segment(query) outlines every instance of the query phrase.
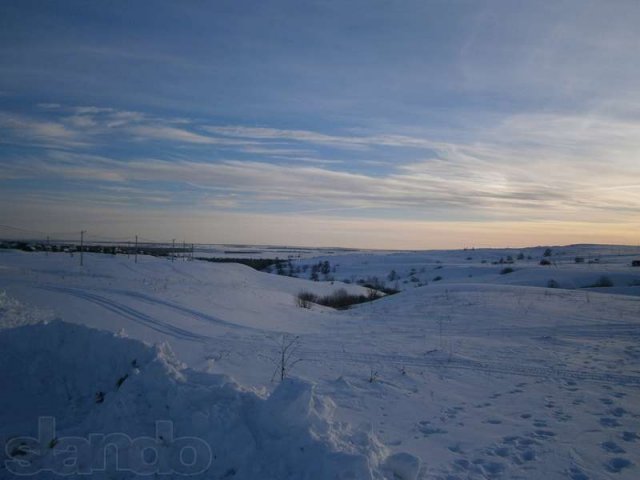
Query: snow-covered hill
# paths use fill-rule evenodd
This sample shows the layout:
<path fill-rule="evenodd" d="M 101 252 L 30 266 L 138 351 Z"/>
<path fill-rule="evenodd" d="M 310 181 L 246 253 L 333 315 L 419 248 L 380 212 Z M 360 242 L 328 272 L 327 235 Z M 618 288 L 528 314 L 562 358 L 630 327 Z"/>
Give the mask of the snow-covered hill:
<path fill-rule="evenodd" d="M 551 285 L 565 289 L 596 289 L 607 288 L 606 293 L 620 293 L 630 295 L 640 295 L 640 268 L 632 266 L 632 260 L 640 260 L 640 247 L 624 246 L 575 245 L 559 247 L 540 247 L 517 249 L 479 249 L 440 251 L 398 252 L 359 252 L 321 256 L 294 261 L 294 265 L 299 269 L 301 278 L 309 278 L 313 265 L 319 262 L 328 262 L 330 269 L 329 277 L 352 283 L 378 281 L 383 283 L 388 287 L 402 290 L 440 283 L 444 284 L 461 283 L 500 284 L 547 287 Z M 610 285 L 598 287 L 604 277 L 610 281 Z"/>
<path fill-rule="evenodd" d="M 367 290 L 355 284 L 317 282 L 262 273 L 243 266 L 139 257 L 137 264 L 125 256 L 85 255 L 85 267 L 68 254 L 0 252 L 0 340 L 3 384 L 14 384 L 12 395 L 2 395 L 2 441 L 21 432 L 32 433 L 39 413 L 53 412 L 64 435 L 117 428 L 134 436 L 149 430 L 156 419 L 172 419 L 182 435 L 194 435 L 222 449 L 213 478 L 360 478 L 372 477 L 411 478 L 420 467 L 419 478 L 637 479 L 640 469 L 640 298 L 618 290 L 618 279 L 633 282 L 640 274 L 628 265 L 631 254 L 605 257 L 612 247 L 590 247 L 601 263 L 575 263 L 574 256 L 587 255 L 584 250 L 553 256 L 555 266 L 538 266 L 543 249 L 509 265 L 491 263 L 516 252 L 455 252 L 351 254 L 327 258 L 340 269 L 365 277 L 413 269 L 444 278 L 342 312 L 319 306 L 308 309 L 296 307 L 295 296 L 301 289 L 324 295 L 342 287 L 359 294 Z M 280 384 L 277 375 L 282 342 L 294 344 L 290 375 L 299 378 Z M 603 288 L 561 288 L 588 275 L 612 277 L 616 286 Z M 545 288 L 551 271 L 560 288 Z M 104 392 L 103 402 L 96 403 L 96 392 Z M 45 326 L 32 324 L 59 318 Z M 499 274 L 506 265 L 515 271 Z"/>

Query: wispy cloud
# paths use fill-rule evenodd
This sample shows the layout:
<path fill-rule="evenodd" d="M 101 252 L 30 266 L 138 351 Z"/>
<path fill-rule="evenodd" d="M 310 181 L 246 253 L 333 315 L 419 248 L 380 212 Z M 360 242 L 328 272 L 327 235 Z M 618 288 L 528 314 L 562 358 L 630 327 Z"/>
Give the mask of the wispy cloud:
<path fill-rule="evenodd" d="M 179 142 L 185 144 L 200 144 L 207 145 L 224 144 L 224 141 L 218 141 L 217 139 L 178 128 L 169 126 L 156 126 L 146 125 L 144 126 L 136 126 L 129 128 L 127 132 L 137 139 L 146 140 L 150 139 L 173 142 Z M 239 142 L 233 142 L 235 145 Z"/>
<path fill-rule="evenodd" d="M 419 148 L 432 148 L 438 144 L 424 139 L 401 135 L 347 136 L 325 134 L 304 130 L 291 130 L 257 127 L 229 126 L 207 126 L 203 129 L 215 134 L 239 138 L 266 140 L 282 140 L 300 142 L 318 145 L 326 145 L 345 148 L 361 149 L 376 146 L 408 147 Z"/>
<path fill-rule="evenodd" d="M 84 138 L 75 131 L 69 128 L 63 124 L 55 121 L 37 120 L 20 115 L 0 112 L 0 127 L 5 131 L 0 138 L 0 143 L 11 144 L 21 144 L 47 146 L 57 146 L 76 147 L 86 145 Z"/>
<path fill-rule="evenodd" d="M 369 218 L 440 222 L 573 222 L 577 218 L 588 218 L 590 222 L 631 222 L 640 215 L 640 184 L 632 180 L 640 177 L 640 122 L 595 111 L 584 114 L 510 114 L 493 123 L 474 126 L 453 141 L 428 132 L 421 134 L 378 131 L 358 135 L 246 126 L 214 126 L 185 118 L 165 118 L 140 112 L 93 106 L 70 107 L 57 104 L 42 117 L 2 113 L 0 123 L 5 129 L 4 144 L 38 146 L 41 152 L 4 156 L 2 181 L 37 179 L 44 186 L 27 193 L 30 201 L 85 201 L 86 208 L 117 205 L 155 210 L 191 206 L 191 212 L 224 211 L 236 214 L 279 212 L 283 216 L 307 215 L 343 218 L 357 215 Z M 109 155 L 109 145 L 129 145 L 149 154 Z M 68 191 L 47 190 L 48 180 L 66 181 Z"/>

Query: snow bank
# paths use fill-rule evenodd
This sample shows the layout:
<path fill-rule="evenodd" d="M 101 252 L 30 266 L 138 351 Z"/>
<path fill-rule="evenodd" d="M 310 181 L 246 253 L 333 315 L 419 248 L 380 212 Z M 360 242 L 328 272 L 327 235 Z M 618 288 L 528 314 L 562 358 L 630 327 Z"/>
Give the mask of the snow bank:
<path fill-rule="evenodd" d="M 0 290 L 0 329 L 17 327 L 18 326 L 38 323 L 51 318 L 50 314 L 42 310 L 29 306 L 25 305 L 14 298 L 9 296 L 5 291 Z"/>
<path fill-rule="evenodd" d="M 39 478 L 58 478 L 54 473 L 91 474 L 97 478 L 130 478 L 138 474 L 166 473 L 173 477 L 188 473 L 196 478 L 269 479 L 376 479 L 385 477 L 410 478 L 418 460 L 411 458 L 386 463 L 386 450 L 369 431 L 357 431 L 333 420 L 333 402 L 316 394 L 312 385 L 299 380 L 285 380 L 267 399 L 241 388 L 228 377 L 190 370 L 177 360 L 167 345 L 150 346 L 138 341 L 77 325 L 55 321 L 48 324 L 30 325 L 0 331 L 0 383 L 5 391 L 0 397 L 0 439 L 4 447 L 0 477 L 9 478 L 16 468 L 22 473 L 40 472 Z"/>

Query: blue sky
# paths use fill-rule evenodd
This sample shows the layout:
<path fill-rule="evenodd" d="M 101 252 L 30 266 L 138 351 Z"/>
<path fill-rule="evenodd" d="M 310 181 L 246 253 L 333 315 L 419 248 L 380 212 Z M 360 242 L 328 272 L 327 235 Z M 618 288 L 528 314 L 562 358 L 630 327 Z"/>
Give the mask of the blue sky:
<path fill-rule="evenodd" d="M 131 238 L 134 234 L 161 240 L 355 246 L 381 248 L 433 248 L 581 242 L 636 243 L 640 240 L 640 45 L 640 3 L 633 1 L 318 1 L 48 2 L 19 0 L 0 3 L 0 224 L 21 227 L 33 233 L 63 236 L 85 228 L 96 238 Z"/>

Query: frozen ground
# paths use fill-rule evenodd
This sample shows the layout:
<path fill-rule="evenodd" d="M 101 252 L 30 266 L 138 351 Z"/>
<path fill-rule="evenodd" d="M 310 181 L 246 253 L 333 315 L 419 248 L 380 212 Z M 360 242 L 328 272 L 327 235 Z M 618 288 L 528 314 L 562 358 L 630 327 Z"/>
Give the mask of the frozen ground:
<path fill-rule="evenodd" d="M 135 433 L 163 414 L 175 421 L 177 430 L 199 436 L 216 445 L 228 440 L 211 478 L 350 478 L 377 477 L 412 478 L 417 456 L 421 461 L 419 477 L 429 479 L 537 478 L 554 479 L 637 479 L 640 475 L 640 303 L 634 283 L 640 282 L 640 269 L 629 266 L 638 248 L 579 246 L 553 250 L 551 266 L 538 266 L 543 249 L 523 250 L 525 258 L 510 265 L 491 263 L 521 251 L 472 251 L 412 253 L 360 252 L 327 257 L 336 268 L 335 278 L 383 276 L 395 269 L 403 292 L 341 312 L 319 306 L 304 310 L 295 305 L 295 294 L 303 289 L 323 295 L 343 286 L 358 294 L 363 287 L 319 282 L 260 273 L 244 266 L 140 257 L 137 265 L 125 256 L 85 255 L 85 267 L 78 267 L 78 255 L 0 252 L 0 294 L 2 383 L 15 386 L 2 396 L 1 439 L 35 428 L 36 412 L 56 414 L 66 431 L 117 428 Z M 303 380 L 279 384 L 274 378 L 281 336 L 297 340 L 292 375 Z M 116 336 L 54 322 L 44 326 L 14 327 L 54 319 L 113 332 Z M 586 289 L 604 275 L 612 280 L 614 287 Z M 136 341 L 166 342 L 171 349 L 145 346 Z M 94 389 L 106 392 L 104 403 L 94 403 Z M 413 268 L 420 281 L 402 284 Z M 217 408 L 220 418 L 234 417 L 238 421 L 222 423 L 211 412 Z M 131 375 L 119 388 L 113 384 L 125 374 Z M 171 391 L 166 411 L 157 408 Z M 545 288 L 551 278 L 564 288 Z M 42 394 L 49 401 L 29 403 Z M 575 256 L 585 256 L 584 264 L 575 264 Z M 132 351 L 139 360 L 134 369 L 131 364 Z M 504 267 L 514 268 L 513 273 L 499 274 Z M 309 461 L 325 469 L 308 469 Z M 51 352 L 50 365 L 42 351 Z M 303 260 L 311 264 L 326 258 Z M 255 471 L 237 465 L 255 465 Z"/>

